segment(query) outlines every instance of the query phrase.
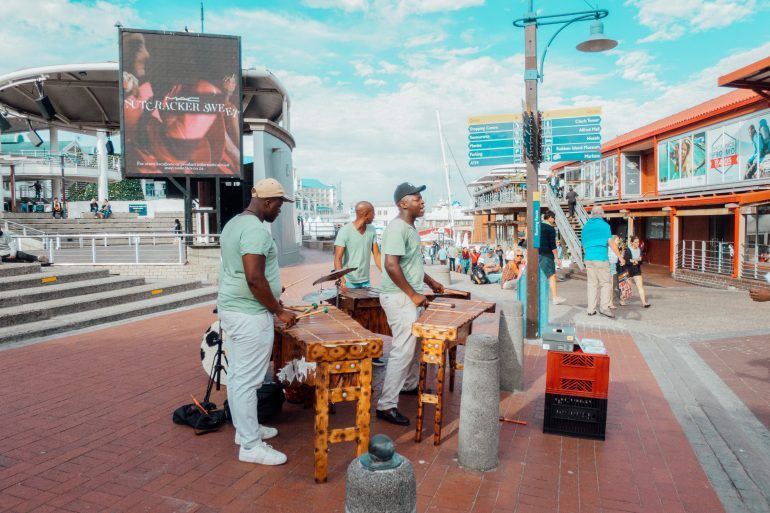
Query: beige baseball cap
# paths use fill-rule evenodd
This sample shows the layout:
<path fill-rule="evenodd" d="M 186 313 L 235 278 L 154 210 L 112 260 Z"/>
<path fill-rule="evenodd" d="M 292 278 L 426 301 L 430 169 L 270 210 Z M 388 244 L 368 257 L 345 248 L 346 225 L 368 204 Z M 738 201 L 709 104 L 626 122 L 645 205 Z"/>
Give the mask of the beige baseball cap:
<path fill-rule="evenodd" d="M 294 200 L 285 195 L 286 193 L 281 184 L 276 180 L 272 178 L 268 178 L 266 179 L 262 179 L 255 183 L 251 191 L 252 197 L 261 198 L 281 198 L 286 202 L 294 202 Z"/>

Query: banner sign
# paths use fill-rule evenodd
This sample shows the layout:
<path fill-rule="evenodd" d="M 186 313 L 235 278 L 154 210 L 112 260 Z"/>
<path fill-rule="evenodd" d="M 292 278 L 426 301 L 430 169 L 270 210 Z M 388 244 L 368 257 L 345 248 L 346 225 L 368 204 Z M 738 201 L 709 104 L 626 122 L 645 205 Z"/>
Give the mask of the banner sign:
<path fill-rule="evenodd" d="M 470 167 L 495 166 L 518 164 L 522 163 L 522 151 L 521 114 L 502 114 L 498 115 L 478 116 L 468 118 L 468 163 Z"/>
<path fill-rule="evenodd" d="M 660 191 L 707 185 L 715 185 L 770 177 L 770 111 L 765 110 L 742 117 L 740 120 L 721 123 L 663 141 L 658 144 L 658 187 Z"/>
<path fill-rule="evenodd" d="M 232 36 L 120 29 L 120 64 L 121 136 L 124 174 L 131 177 L 178 176 L 213 177 L 219 176 L 240 177 L 242 164 L 241 71 L 240 37 Z"/>
<path fill-rule="evenodd" d="M 601 107 L 563 109 L 542 112 L 541 129 L 543 141 L 543 161 L 548 162 L 593 160 L 601 158 Z"/>

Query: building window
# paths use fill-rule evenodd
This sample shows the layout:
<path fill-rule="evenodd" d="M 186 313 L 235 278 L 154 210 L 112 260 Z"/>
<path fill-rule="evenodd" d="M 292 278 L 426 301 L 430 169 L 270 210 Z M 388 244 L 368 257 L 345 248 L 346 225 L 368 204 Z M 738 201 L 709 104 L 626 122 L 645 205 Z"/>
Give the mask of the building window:
<path fill-rule="evenodd" d="M 646 221 L 645 238 L 649 240 L 666 240 L 670 239 L 670 225 L 668 217 L 660 216 L 662 217 L 649 217 Z"/>
<path fill-rule="evenodd" d="M 638 155 L 624 155 L 623 160 L 623 196 L 637 196 L 641 194 L 641 175 L 640 171 L 641 165 L 641 157 Z"/>

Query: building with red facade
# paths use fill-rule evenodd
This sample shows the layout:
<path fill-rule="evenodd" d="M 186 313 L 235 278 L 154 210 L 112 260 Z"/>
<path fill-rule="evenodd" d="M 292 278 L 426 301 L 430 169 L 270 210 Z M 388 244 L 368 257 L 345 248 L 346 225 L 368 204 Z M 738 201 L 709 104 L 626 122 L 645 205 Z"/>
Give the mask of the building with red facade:
<path fill-rule="evenodd" d="M 552 167 L 569 183 L 573 182 L 585 205 L 602 205 L 616 233 L 628 236 L 636 233 L 644 243 L 648 263 L 667 266 L 678 279 L 700 283 L 719 283 L 744 287 L 763 279 L 770 270 L 770 118 L 770 57 L 718 78 L 718 84 L 733 89 L 723 95 L 616 137 L 602 145 L 602 158 L 598 161 L 562 163 Z"/>

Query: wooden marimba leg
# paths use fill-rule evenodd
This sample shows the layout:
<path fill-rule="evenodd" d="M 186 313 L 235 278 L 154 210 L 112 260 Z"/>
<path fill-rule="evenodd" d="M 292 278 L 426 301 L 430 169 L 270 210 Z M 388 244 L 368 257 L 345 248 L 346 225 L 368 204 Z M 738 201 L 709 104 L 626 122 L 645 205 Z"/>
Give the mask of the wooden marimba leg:
<path fill-rule="evenodd" d="M 368 445 L 370 438 L 370 425 L 371 419 L 370 414 L 370 410 L 372 391 L 371 387 L 372 379 L 372 363 L 371 358 L 366 358 L 360 361 L 360 368 L 358 376 L 358 386 L 360 390 L 357 404 L 356 425 L 358 431 L 357 446 L 357 457 L 365 454 L 368 450 Z"/>
<path fill-rule="evenodd" d="M 447 351 L 442 351 L 438 365 L 436 403 L 434 421 L 434 445 L 439 446 L 441 439 L 441 434 L 443 406 L 444 381 L 446 364 L 447 359 L 446 355 Z"/>
<path fill-rule="evenodd" d="M 315 428 L 314 451 L 314 477 L 316 483 L 322 483 L 326 482 L 328 470 L 328 451 L 329 403 L 329 364 L 326 362 L 318 362 L 316 372 L 315 395 Z"/>
<path fill-rule="evenodd" d="M 417 395 L 418 399 L 416 419 L 416 425 L 415 442 L 420 442 L 422 438 L 422 426 L 424 410 L 423 401 L 423 394 L 425 389 L 427 373 L 427 363 L 421 360 L 420 365 L 418 388 L 418 393 Z"/>

